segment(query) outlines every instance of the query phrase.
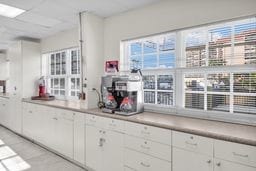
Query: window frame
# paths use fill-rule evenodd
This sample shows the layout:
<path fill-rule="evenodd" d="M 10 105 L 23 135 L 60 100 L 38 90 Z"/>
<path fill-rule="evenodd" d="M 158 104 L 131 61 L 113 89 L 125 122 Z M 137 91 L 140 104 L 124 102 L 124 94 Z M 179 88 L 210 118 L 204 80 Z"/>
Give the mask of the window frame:
<path fill-rule="evenodd" d="M 256 125 L 256 114 L 235 113 L 231 110 L 228 112 L 209 110 L 201 110 L 184 108 L 185 102 L 184 78 L 184 74 L 193 72 L 210 74 L 215 73 L 221 74 L 222 73 L 232 73 L 232 77 L 230 74 L 230 92 L 209 92 L 206 87 L 203 93 L 204 95 L 206 91 L 206 96 L 209 94 L 228 94 L 231 102 L 230 105 L 232 109 L 233 102 L 231 96 L 240 95 L 255 96 L 256 93 L 239 93 L 231 91 L 233 84 L 233 73 L 242 73 L 255 72 L 256 64 L 241 64 L 218 66 L 208 66 L 209 52 L 209 30 L 216 28 L 221 27 L 233 26 L 231 30 L 231 46 L 232 50 L 231 55 L 234 56 L 234 48 L 235 44 L 234 39 L 235 38 L 234 31 L 234 26 L 239 24 L 248 19 L 253 19 L 253 22 L 256 18 L 256 16 L 250 16 L 246 17 L 213 23 L 208 24 L 189 28 L 180 29 L 163 33 L 156 34 L 151 36 L 154 36 L 169 33 L 176 33 L 175 60 L 175 67 L 167 69 L 152 69 L 142 70 L 143 75 L 162 75 L 159 73 L 164 72 L 168 74 L 174 74 L 174 105 L 170 107 L 164 107 L 157 104 L 145 104 L 145 110 L 150 111 L 161 113 L 170 114 L 181 116 L 192 117 L 215 120 L 220 121 L 224 121 L 236 123 L 242 123 Z M 196 67 L 186 67 L 186 62 L 182 59 L 186 58 L 186 54 L 184 54 L 186 46 L 184 46 L 185 42 L 184 37 L 184 32 L 194 30 L 207 28 L 206 33 L 206 38 L 207 38 L 205 47 L 206 53 L 207 62 L 206 66 Z M 128 68 L 126 64 L 130 65 L 129 61 L 129 57 L 127 55 L 127 41 L 136 41 L 143 38 L 138 38 L 131 40 L 125 40 L 121 41 L 120 50 L 120 64 L 121 72 L 125 73 L 129 73 Z M 204 106 L 207 106 L 207 98 L 204 99 L 205 103 Z M 177 94 L 181 94 L 181 97 L 177 96 Z M 150 36 L 145 36 L 144 39 L 145 39 Z M 207 81 L 207 77 L 205 80 Z"/>
<path fill-rule="evenodd" d="M 66 100 L 77 100 L 80 98 L 71 96 L 71 78 L 79 78 L 80 80 L 80 82 L 79 89 L 73 91 L 79 92 L 81 91 L 81 61 L 79 53 L 79 48 L 77 47 L 71 47 L 73 48 L 64 49 L 47 53 L 44 53 L 42 56 L 42 75 L 44 75 L 46 80 L 47 93 L 48 91 L 52 96 L 51 90 L 55 91 L 54 87 L 52 90 L 51 85 L 51 79 L 57 79 L 64 78 L 65 80 L 65 95 L 58 95 L 52 94 L 57 98 L 55 99 Z M 55 74 L 53 75 L 51 75 L 51 55 L 55 55 L 58 53 L 62 54 L 62 52 L 65 52 L 66 54 L 66 70 L 65 74 L 62 74 L 62 71 L 60 75 L 56 75 L 56 63 L 55 66 Z M 78 68 L 80 71 L 78 74 L 72 74 L 71 67 L 72 69 L 71 56 L 71 52 L 73 51 L 77 51 L 77 57 L 80 61 L 80 64 L 79 62 L 80 67 Z M 55 63 L 56 61 L 56 56 L 55 58 Z M 46 67 L 47 69 L 43 68 Z M 61 88 L 57 89 L 60 90 L 60 89 Z M 59 84 L 60 86 L 60 81 Z"/>

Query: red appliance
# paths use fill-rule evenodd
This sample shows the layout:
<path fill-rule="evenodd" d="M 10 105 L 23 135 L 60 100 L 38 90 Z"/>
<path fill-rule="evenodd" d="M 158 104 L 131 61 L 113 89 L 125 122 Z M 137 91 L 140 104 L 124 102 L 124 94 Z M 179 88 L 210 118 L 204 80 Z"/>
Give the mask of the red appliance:
<path fill-rule="evenodd" d="M 39 82 L 39 97 L 45 97 L 46 95 L 46 87 L 45 82 L 46 82 L 44 78 L 45 77 L 42 77 L 40 78 L 38 84 Z"/>

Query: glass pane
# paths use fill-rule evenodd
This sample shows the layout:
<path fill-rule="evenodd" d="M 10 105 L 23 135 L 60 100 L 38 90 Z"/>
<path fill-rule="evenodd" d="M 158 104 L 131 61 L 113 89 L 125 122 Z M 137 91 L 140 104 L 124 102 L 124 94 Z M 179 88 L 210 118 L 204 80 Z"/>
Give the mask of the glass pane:
<path fill-rule="evenodd" d="M 60 79 L 56 78 L 54 80 L 54 89 L 59 89 L 59 80 Z"/>
<path fill-rule="evenodd" d="M 157 80 L 157 86 L 158 90 L 173 90 L 173 79 L 172 75 L 158 75 Z"/>
<path fill-rule="evenodd" d="M 221 28 L 217 28 L 210 30 L 209 31 L 209 66 L 213 66 L 230 65 L 231 63 L 232 50 L 231 45 L 231 27 L 219 27 Z"/>
<path fill-rule="evenodd" d="M 199 46 L 195 47 L 190 47 L 186 48 L 186 67 L 195 67 L 206 66 L 206 53 L 205 46 Z"/>
<path fill-rule="evenodd" d="M 145 69 L 156 68 L 157 66 L 157 55 L 146 55 L 145 57 L 144 55 L 144 59 L 143 68 Z"/>
<path fill-rule="evenodd" d="M 64 90 L 60 90 L 60 94 L 61 96 L 65 96 L 65 91 Z"/>
<path fill-rule="evenodd" d="M 131 68 L 129 69 L 141 69 L 142 67 L 142 57 L 140 56 L 131 56 L 130 59 L 130 66 Z"/>
<path fill-rule="evenodd" d="M 153 41 L 145 41 L 143 44 L 143 49 L 144 47 L 143 52 L 145 54 L 152 53 L 156 53 L 157 51 L 157 43 Z"/>
<path fill-rule="evenodd" d="M 51 65 L 51 75 L 54 75 L 55 73 L 55 65 L 53 65 L 55 64 Z"/>
<path fill-rule="evenodd" d="M 244 20 L 239 24 L 235 25 L 235 39 L 234 54 L 235 58 L 234 60 L 234 64 L 256 64 L 256 19 L 255 17 L 253 18 Z"/>
<path fill-rule="evenodd" d="M 71 91 L 71 96 L 76 96 L 76 92 L 75 91 Z"/>
<path fill-rule="evenodd" d="M 190 91 L 204 91 L 205 84 L 204 82 L 204 78 L 203 74 L 188 74 L 186 75 L 185 76 L 185 90 Z"/>
<path fill-rule="evenodd" d="M 65 78 L 61 78 L 60 81 L 60 89 L 65 89 Z"/>
<path fill-rule="evenodd" d="M 75 78 L 71 78 L 71 89 L 76 89 L 76 82 Z"/>
<path fill-rule="evenodd" d="M 62 52 L 62 63 L 61 67 L 62 65 L 61 70 L 63 75 L 66 74 L 66 52 Z"/>
<path fill-rule="evenodd" d="M 141 55 L 142 53 L 142 43 L 140 42 L 135 42 L 137 43 L 132 43 L 130 46 L 130 55 Z"/>
<path fill-rule="evenodd" d="M 144 103 L 156 104 L 155 103 L 155 92 L 147 91 L 145 91 L 144 94 Z"/>
<path fill-rule="evenodd" d="M 54 90 L 54 95 L 58 95 L 57 96 L 59 95 L 59 90 Z"/>
<path fill-rule="evenodd" d="M 186 93 L 185 96 L 185 107 L 188 108 L 200 109 L 204 109 L 204 94 L 190 93 Z"/>
<path fill-rule="evenodd" d="M 224 95 L 208 94 L 207 97 L 207 110 L 222 111 L 227 111 L 228 113 L 230 105 L 230 100 L 228 95 Z"/>
<path fill-rule="evenodd" d="M 256 96 L 234 96 L 234 113 L 239 113 L 252 114 L 256 114 Z"/>
<path fill-rule="evenodd" d="M 224 92 L 229 92 L 230 90 L 230 75 L 228 74 L 209 74 L 207 78 L 207 91 L 211 91 Z"/>
<path fill-rule="evenodd" d="M 234 74 L 234 92 L 252 93 L 256 93 L 256 73 L 237 73 L 239 74 Z"/>
<path fill-rule="evenodd" d="M 175 66 L 175 56 L 174 52 L 169 52 L 171 53 L 167 53 L 159 54 L 159 67 L 162 68 L 174 68 Z"/>
<path fill-rule="evenodd" d="M 51 54 L 51 65 L 54 65 L 55 63 L 55 55 L 53 54 Z"/>
<path fill-rule="evenodd" d="M 55 73 L 55 56 L 53 53 L 51 56 L 51 65 L 50 63 L 51 71 L 51 75 L 54 75 Z"/>
<path fill-rule="evenodd" d="M 60 75 L 60 64 L 61 66 L 60 61 L 60 53 L 57 53 L 56 56 L 56 75 Z"/>
<path fill-rule="evenodd" d="M 54 84 L 54 82 L 52 78 L 50 82 L 51 82 L 50 85 L 51 83 L 51 88 L 55 87 L 53 86 Z"/>
<path fill-rule="evenodd" d="M 77 51 L 71 51 L 71 73 L 74 74 L 78 74 L 78 60 Z"/>
<path fill-rule="evenodd" d="M 148 76 L 143 76 L 144 85 L 144 89 L 155 89 L 155 76 L 153 75 L 146 75 Z"/>
<path fill-rule="evenodd" d="M 188 67 L 192 67 L 205 66 L 206 64 L 206 53 L 205 55 L 206 49 L 205 51 L 206 45 L 206 33 L 203 31 L 193 31 L 185 35 L 186 47 L 185 49 L 186 53 L 186 66 Z"/>
<path fill-rule="evenodd" d="M 163 105 L 170 105 L 168 106 L 173 105 L 173 93 L 165 92 L 157 92 L 157 103 Z"/>
<path fill-rule="evenodd" d="M 162 52 L 160 51 L 165 51 L 174 50 L 175 48 L 175 35 L 166 35 L 168 36 L 161 37 L 159 40 L 159 51 Z"/>
<path fill-rule="evenodd" d="M 80 78 L 77 78 L 76 81 L 77 81 L 76 86 L 77 86 L 77 90 L 80 90 Z"/>

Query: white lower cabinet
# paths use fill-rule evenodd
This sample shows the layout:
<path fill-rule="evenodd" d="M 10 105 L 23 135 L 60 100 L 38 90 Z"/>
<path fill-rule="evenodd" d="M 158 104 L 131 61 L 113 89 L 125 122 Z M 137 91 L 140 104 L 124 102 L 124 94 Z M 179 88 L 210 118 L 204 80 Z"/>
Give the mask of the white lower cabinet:
<path fill-rule="evenodd" d="M 73 134 L 74 124 L 73 115 L 70 111 L 62 110 L 57 110 L 56 124 L 55 135 L 56 147 L 55 149 L 60 153 L 70 158 L 73 158 Z"/>
<path fill-rule="evenodd" d="M 105 126 L 110 124 L 107 123 L 116 123 L 104 118 L 98 117 L 93 119 L 96 119 L 92 121 L 92 116 L 88 115 L 87 120 L 86 118 L 88 124 L 85 129 L 85 133 L 86 139 L 85 137 L 86 150 L 85 148 L 86 156 L 86 166 L 96 171 L 120 171 L 124 170 L 123 161 L 124 154 L 123 149 L 124 139 L 124 135 L 122 132 L 114 131 L 110 130 Z M 100 127 L 94 125 L 96 125 L 103 125 Z M 93 125 L 90 123 L 94 123 Z M 118 126 L 116 125 L 116 127 L 120 127 Z M 110 128 L 113 129 L 115 128 Z"/>
<path fill-rule="evenodd" d="M 235 163 L 222 160 L 218 159 L 215 159 L 214 171 L 256 171 L 256 168 L 255 167 L 251 167 Z"/>
<path fill-rule="evenodd" d="M 23 132 L 22 130 L 23 135 L 40 143 L 54 150 L 55 150 L 61 154 L 70 158 L 73 158 L 74 138 L 74 126 L 73 113 L 70 111 L 57 109 L 49 107 L 43 107 L 39 105 L 27 103 L 23 103 Z"/>
<path fill-rule="evenodd" d="M 86 147 L 85 152 L 86 162 L 86 166 L 96 171 L 100 171 L 103 169 L 102 166 L 103 155 L 102 154 L 103 149 L 102 148 L 104 141 L 102 137 L 101 136 L 101 129 L 93 126 L 87 126 L 86 124 L 85 133 L 85 137 L 86 135 L 85 141 L 85 145 Z"/>
<path fill-rule="evenodd" d="M 0 124 L 5 125 L 3 126 L 7 126 L 8 121 L 9 109 L 9 99 L 4 98 L 0 98 Z"/>
<path fill-rule="evenodd" d="M 143 153 L 138 152 L 133 150 L 127 149 L 125 149 L 125 170 L 128 171 L 132 170 L 133 171 L 171 171 L 171 162 L 167 162 L 163 160 L 147 155 Z"/>
<path fill-rule="evenodd" d="M 190 134 L 134 123 L 108 118 L 65 110 L 23 102 L 23 135 L 36 141 L 56 151 L 65 156 L 78 162 L 95 171 L 190 171 L 256 171 L 256 147 L 218 140 Z M 0 98 L 0 114 L 1 124 L 8 126 L 9 121 L 7 116 L 8 100 Z"/>
<path fill-rule="evenodd" d="M 208 156 L 200 154 L 194 152 L 188 151 L 174 147 L 173 148 L 173 171 L 190 171 L 188 170 L 195 171 L 213 171 L 213 156 Z"/>
<path fill-rule="evenodd" d="M 73 112 L 74 118 L 74 160 L 84 165 L 85 165 L 85 123 L 84 125 L 85 119 L 85 114 L 76 112 Z"/>
<path fill-rule="evenodd" d="M 101 171 L 122 171 L 124 166 L 123 165 L 124 162 L 123 157 L 124 153 L 123 149 L 124 139 L 124 135 L 121 133 L 113 131 L 106 131 L 104 136 L 102 137 L 106 140 L 105 141 L 103 144 L 103 168 L 105 168 Z"/>

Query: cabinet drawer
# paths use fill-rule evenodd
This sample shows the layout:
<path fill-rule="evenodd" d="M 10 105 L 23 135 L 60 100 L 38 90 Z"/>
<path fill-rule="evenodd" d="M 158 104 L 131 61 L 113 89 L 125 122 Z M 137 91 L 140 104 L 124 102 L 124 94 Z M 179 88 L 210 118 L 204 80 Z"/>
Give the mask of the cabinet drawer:
<path fill-rule="evenodd" d="M 56 114 L 58 114 L 58 117 L 64 119 L 73 121 L 74 119 L 73 113 L 71 111 L 59 109 L 54 109 L 56 110 Z"/>
<path fill-rule="evenodd" d="M 239 164 L 232 162 L 225 161 L 223 160 L 215 159 L 214 166 L 214 171 L 256 171 L 256 168 L 254 167 L 247 166 L 240 164 Z"/>
<path fill-rule="evenodd" d="M 184 133 L 173 131 L 173 146 L 177 147 L 191 151 L 195 152 L 212 156 L 213 154 L 213 141 L 212 139 L 199 136 L 198 136 L 191 134 Z"/>
<path fill-rule="evenodd" d="M 93 126 L 102 127 L 102 123 L 101 125 L 102 121 L 102 117 L 100 117 L 93 115 L 87 114 L 85 117 L 85 121 L 86 119 L 85 123 L 86 125 Z"/>
<path fill-rule="evenodd" d="M 126 134 L 135 136 L 143 138 L 149 140 L 165 144 L 170 145 L 171 145 L 171 131 L 169 130 L 146 125 L 129 122 L 126 122 L 125 125 L 125 130 Z"/>
<path fill-rule="evenodd" d="M 102 119 L 104 123 L 104 125 L 103 125 L 105 129 L 114 131 L 121 132 L 123 133 L 124 131 L 124 121 L 115 119 L 107 118 L 102 118 Z"/>
<path fill-rule="evenodd" d="M 155 142 L 138 138 L 132 136 L 126 135 L 125 138 L 125 147 L 141 152 L 145 153 L 150 155 L 164 160 L 171 161 L 171 146 Z"/>
<path fill-rule="evenodd" d="M 219 140 L 215 140 L 214 144 L 215 146 L 215 157 L 226 160 L 236 162 L 247 165 L 251 166 L 256 167 L 256 147 L 240 144 L 229 142 Z"/>
<path fill-rule="evenodd" d="M 171 171 L 171 162 L 164 161 L 157 158 L 152 157 L 148 155 L 131 150 L 127 149 L 125 151 L 125 170 L 140 171 L 158 171 L 156 170 L 163 171 Z"/>

